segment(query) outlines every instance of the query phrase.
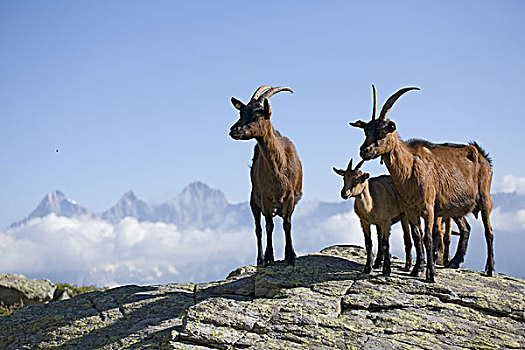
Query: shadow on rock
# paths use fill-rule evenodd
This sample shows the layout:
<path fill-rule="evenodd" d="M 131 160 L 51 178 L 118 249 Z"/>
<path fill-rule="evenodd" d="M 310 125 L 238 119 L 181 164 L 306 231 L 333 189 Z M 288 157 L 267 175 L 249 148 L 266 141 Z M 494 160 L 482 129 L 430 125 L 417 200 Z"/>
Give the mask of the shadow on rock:
<path fill-rule="evenodd" d="M 0 348 L 10 349 L 29 348 L 47 348 L 60 349 L 131 348 L 162 344 L 164 338 L 168 338 L 172 331 L 180 331 L 185 311 L 192 306 L 208 299 L 218 297 L 239 300 L 252 300 L 258 298 L 278 298 L 282 290 L 298 287 L 305 287 L 327 295 L 342 296 L 356 279 L 366 279 L 370 277 L 362 274 L 363 265 L 342 257 L 319 254 L 314 254 L 297 258 L 295 266 L 287 266 L 282 262 L 277 262 L 272 266 L 258 269 L 254 266 L 242 267 L 232 272 L 226 280 L 200 284 L 179 284 L 152 286 L 126 286 L 101 292 L 86 293 L 68 300 L 42 305 L 36 305 L 19 310 L 9 317 L 0 318 Z"/>

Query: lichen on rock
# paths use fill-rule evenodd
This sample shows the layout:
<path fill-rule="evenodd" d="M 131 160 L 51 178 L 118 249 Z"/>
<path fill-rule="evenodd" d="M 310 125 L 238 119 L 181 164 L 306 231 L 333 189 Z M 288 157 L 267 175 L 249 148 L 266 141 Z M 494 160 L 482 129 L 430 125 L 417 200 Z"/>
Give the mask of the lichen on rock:
<path fill-rule="evenodd" d="M 467 270 L 437 269 L 437 283 L 429 284 L 402 271 L 404 261 L 393 258 L 393 275 L 384 278 L 378 270 L 369 275 L 361 273 L 366 256 L 364 249 L 353 246 L 332 246 L 317 253 L 297 258 L 295 266 L 286 266 L 279 262 L 270 267 L 260 268 L 253 266 L 242 267 L 232 272 L 225 280 L 199 284 L 176 284 L 152 286 L 128 286 L 80 295 L 68 300 L 16 310 L 11 316 L 0 318 L 0 348 L 5 349 L 203 349 L 491 349 L 525 348 L 525 281 L 503 275 L 488 278 L 479 273 Z"/>

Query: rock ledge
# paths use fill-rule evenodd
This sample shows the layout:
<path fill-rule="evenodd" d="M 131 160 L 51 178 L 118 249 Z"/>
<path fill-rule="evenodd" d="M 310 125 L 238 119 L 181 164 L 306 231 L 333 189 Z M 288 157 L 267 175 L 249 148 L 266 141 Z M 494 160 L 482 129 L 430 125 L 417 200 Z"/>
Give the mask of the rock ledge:
<path fill-rule="evenodd" d="M 393 258 L 393 276 L 386 278 L 375 272 L 370 276 L 362 274 L 365 253 L 362 248 L 353 246 L 332 246 L 317 253 L 298 258 L 295 267 L 287 267 L 279 263 L 269 268 L 242 267 L 232 272 L 225 280 L 201 284 L 179 284 L 148 286 L 128 286 L 80 295 L 69 300 L 40 305 L 33 305 L 16 311 L 10 316 L 0 318 L 0 348 L 6 349 L 255 349 L 525 349 L 525 281 L 503 275 L 490 278 L 469 270 L 437 269 L 437 284 L 428 284 L 401 271 L 403 260 Z"/>

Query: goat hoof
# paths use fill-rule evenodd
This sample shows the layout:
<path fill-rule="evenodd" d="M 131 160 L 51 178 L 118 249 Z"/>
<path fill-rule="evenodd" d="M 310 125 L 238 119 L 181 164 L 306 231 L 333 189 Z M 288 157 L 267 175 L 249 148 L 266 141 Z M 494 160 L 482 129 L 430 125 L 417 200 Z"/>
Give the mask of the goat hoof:
<path fill-rule="evenodd" d="M 268 256 L 270 257 L 265 257 L 263 264 L 263 266 L 270 266 L 274 264 L 274 257 L 272 256 Z"/>
<path fill-rule="evenodd" d="M 409 271 L 412 265 L 411 262 L 406 262 L 404 267 L 403 268 L 404 271 Z"/>
<path fill-rule="evenodd" d="M 374 269 L 378 269 L 382 267 L 382 263 L 374 263 L 373 268 Z"/>
<path fill-rule="evenodd" d="M 429 276 L 424 280 L 428 283 L 435 283 L 435 277 L 433 276 Z"/>
<path fill-rule="evenodd" d="M 426 277 L 425 281 L 429 283 L 435 283 L 435 273 L 430 273 L 427 269 Z"/>
<path fill-rule="evenodd" d="M 268 267 L 273 265 L 274 263 L 274 261 L 272 260 L 268 260 L 270 261 L 264 261 L 263 266 L 264 267 Z"/>
<path fill-rule="evenodd" d="M 391 272 L 390 270 L 383 270 L 382 273 L 382 275 L 386 277 L 390 276 Z"/>
<path fill-rule="evenodd" d="M 485 275 L 489 277 L 493 277 L 494 273 L 494 271 L 490 269 L 486 269 L 485 271 Z"/>
<path fill-rule="evenodd" d="M 289 258 L 285 259 L 285 264 L 288 266 L 295 266 L 295 259 L 296 261 L 295 257 L 291 257 L 293 258 Z"/>
<path fill-rule="evenodd" d="M 448 262 L 449 263 L 444 266 L 447 268 L 452 268 L 456 269 L 460 267 L 460 265 L 456 260 L 452 260 Z"/>
<path fill-rule="evenodd" d="M 420 272 L 421 272 L 421 269 L 416 266 L 415 266 L 410 273 L 410 276 L 417 277 L 418 277 Z"/>
<path fill-rule="evenodd" d="M 292 251 L 291 253 L 285 253 L 285 260 L 288 261 L 294 260 L 296 259 L 296 255 L 295 252 Z"/>
<path fill-rule="evenodd" d="M 372 267 L 370 266 L 366 266 L 363 271 L 363 273 L 368 274 L 370 274 L 372 269 Z"/>

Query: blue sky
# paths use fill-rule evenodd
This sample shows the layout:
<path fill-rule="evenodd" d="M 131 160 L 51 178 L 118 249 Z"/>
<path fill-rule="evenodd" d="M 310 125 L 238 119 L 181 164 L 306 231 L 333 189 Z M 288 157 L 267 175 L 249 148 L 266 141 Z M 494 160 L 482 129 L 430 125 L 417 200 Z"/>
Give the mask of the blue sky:
<path fill-rule="evenodd" d="M 494 183 L 502 182 L 504 175 L 524 176 L 525 122 L 520 107 L 525 91 L 525 3 L 521 1 L 442 1 L 438 2 L 392 1 L 268 1 L 262 2 L 232 1 L 89 1 L 1 1 L 0 10 L 0 162 L 2 166 L 0 186 L 0 228 L 27 215 L 46 193 L 58 189 L 94 211 L 107 210 L 130 188 L 144 199 L 163 199 L 196 179 L 223 190 L 230 201 L 247 201 L 249 194 L 248 168 L 254 143 L 234 141 L 228 137 L 228 129 L 239 117 L 230 102 L 231 95 L 246 101 L 260 84 L 292 86 L 295 94 L 281 93 L 271 99 L 274 126 L 293 140 L 304 166 L 304 200 L 339 201 L 340 178 L 331 172 L 332 166 L 344 167 L 350 157 L 358 157 L 358 148 L 363 140 L 362 131 L 348 126 L 348 122 L 371 117 L 371 83 L 377 85 L 380 103 L 402 86 L 419 86 L 421 91 L 409 93 L 397 102 L 390 114 L 403 138 L 421 137 L 436 142 L 466 142 L 476 139 L 494 158 Z M 375 161 L 363 167 L 374 175 L 387 172 Z"/>

